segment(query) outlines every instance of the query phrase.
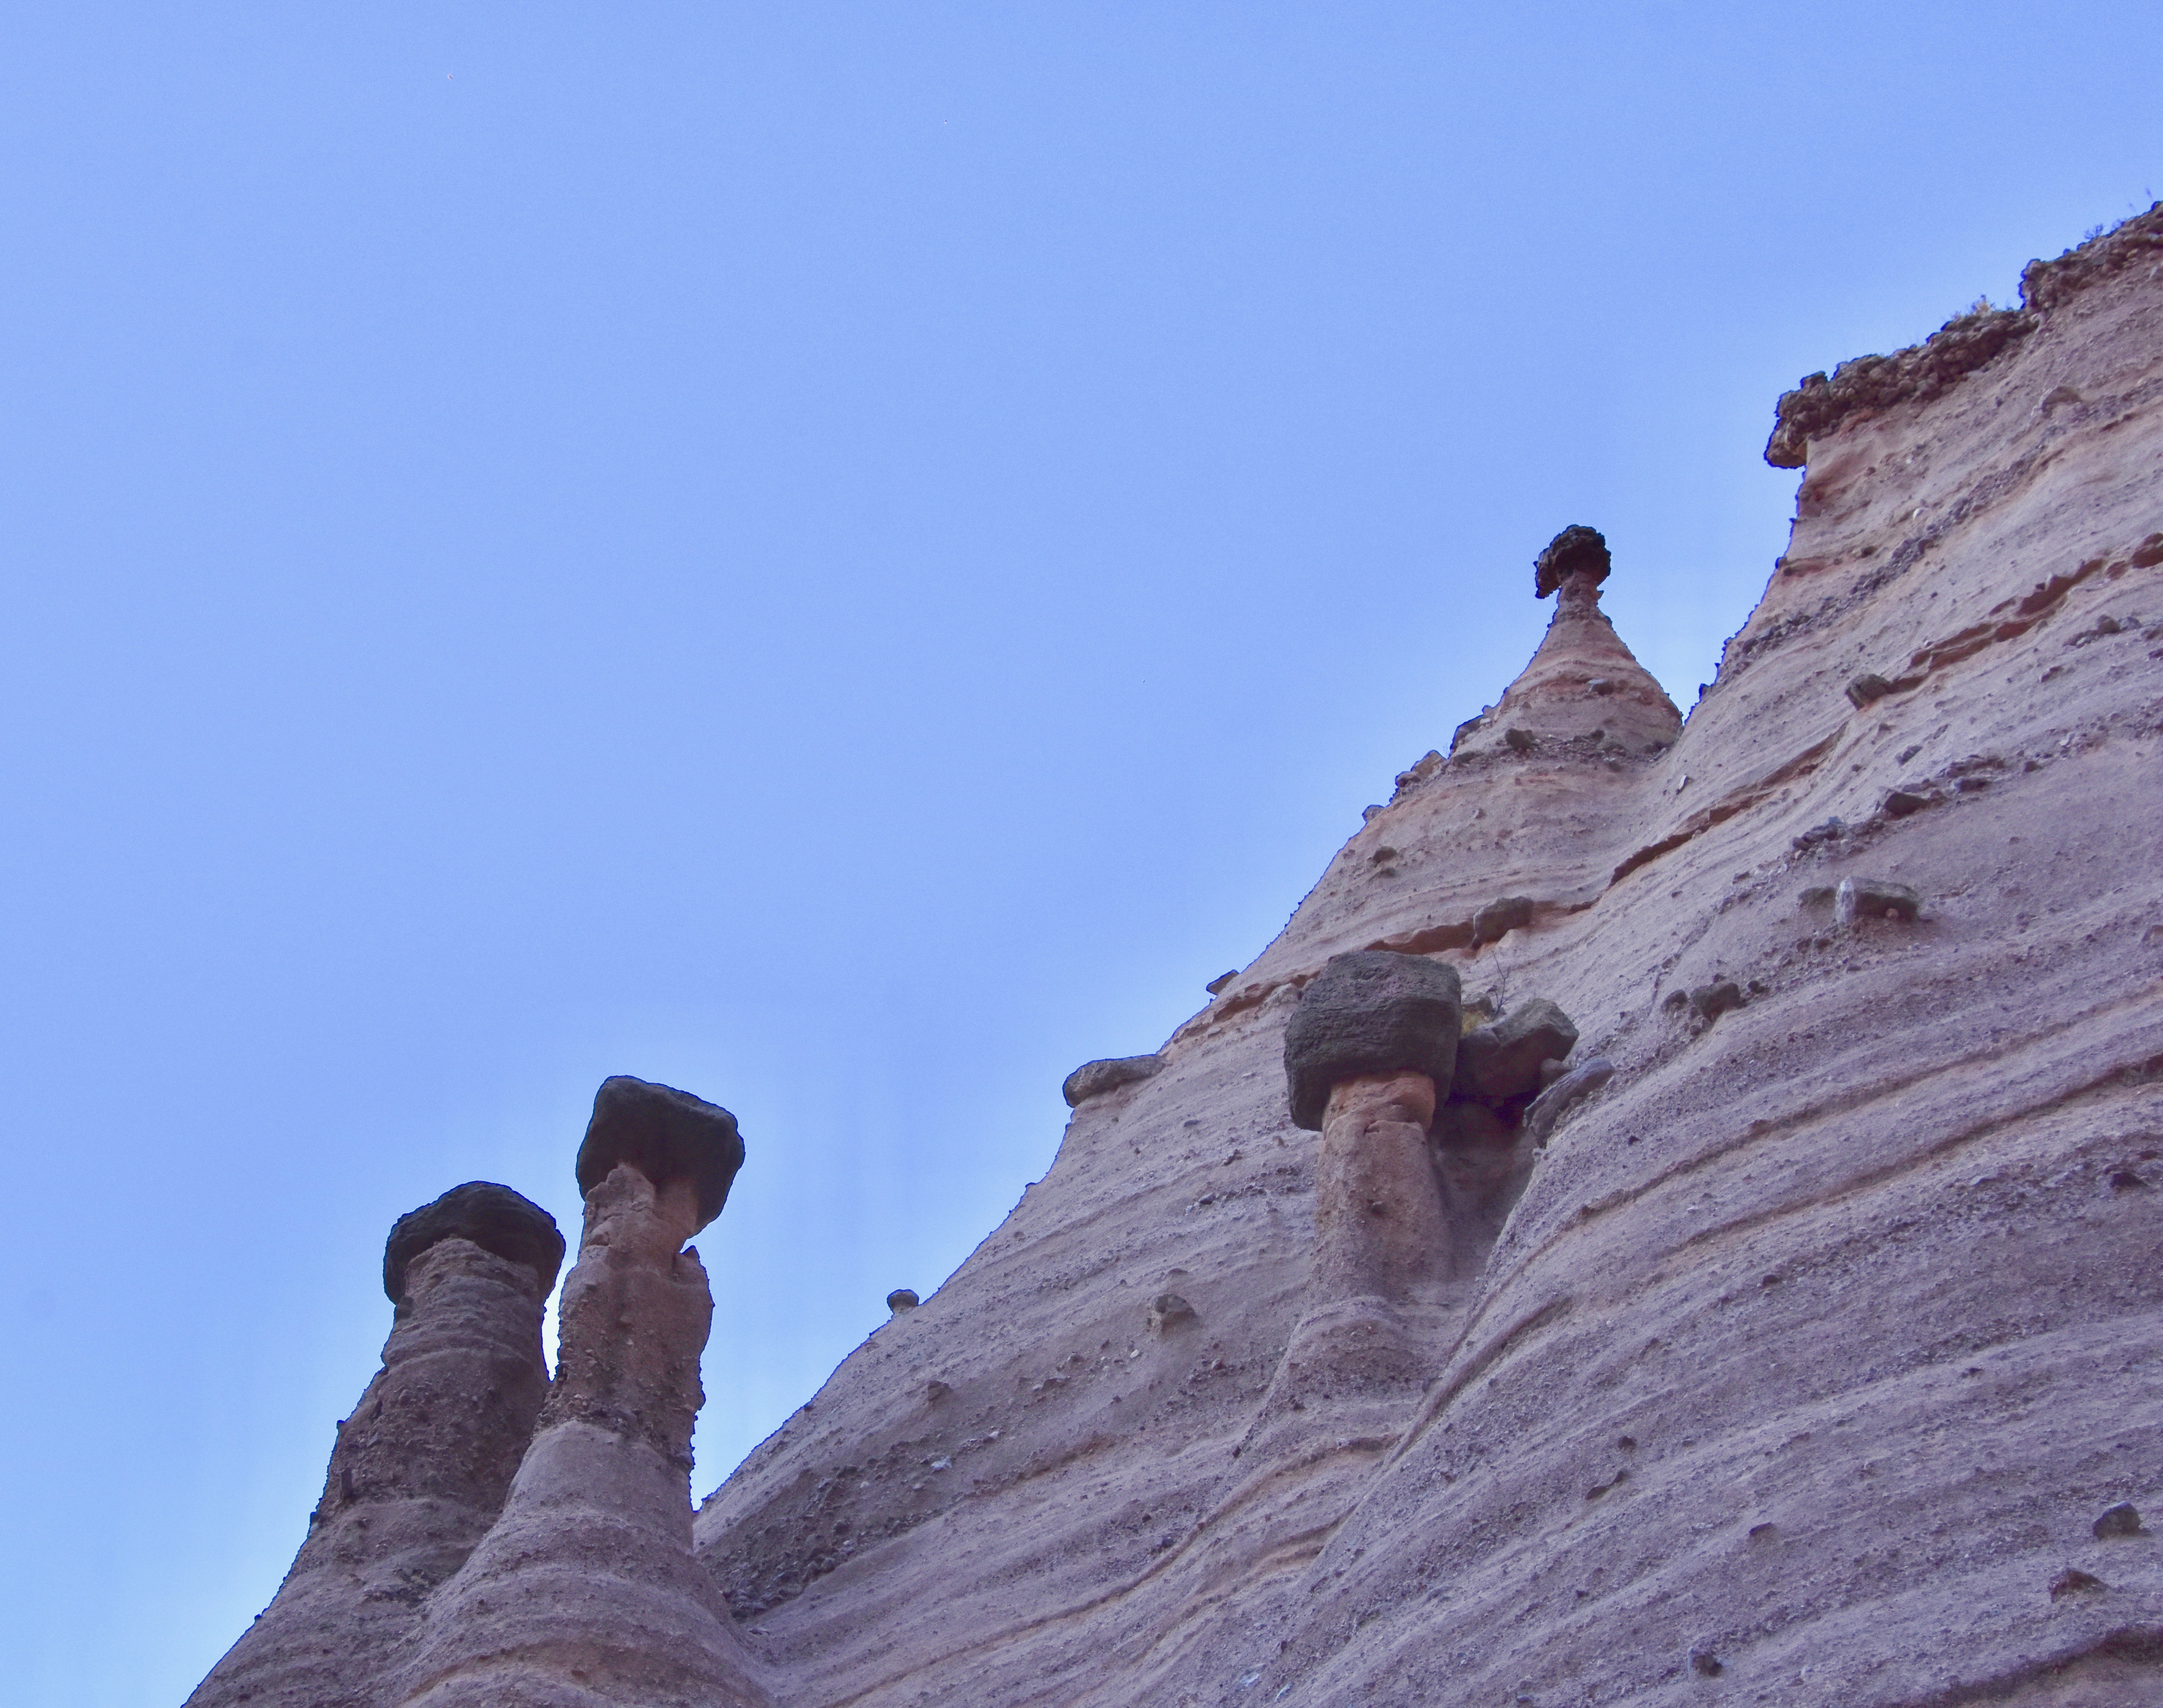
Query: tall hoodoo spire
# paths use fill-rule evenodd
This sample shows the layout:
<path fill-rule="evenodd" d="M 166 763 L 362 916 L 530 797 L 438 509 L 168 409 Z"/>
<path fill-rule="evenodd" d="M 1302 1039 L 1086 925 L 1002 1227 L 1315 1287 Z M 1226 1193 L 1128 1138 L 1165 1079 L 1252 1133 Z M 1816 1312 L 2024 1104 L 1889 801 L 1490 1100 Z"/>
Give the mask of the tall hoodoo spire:
<path fill-rule="evenodd" d="M 456 1187 L 397 1220 L 385 1246 L 384 1287 L 396 1309 L 380 1370 L 337 1432 L 323 1491 L 300 1552 L 276 1597 L 189 1699 L 192 1708 L 379 1708 L 393 1686 L 388 1680 L 422 1616 L 426 1596 L 458 1571 L 499 1516 L 542 1406 L 549 1382 L 541 1339 L 544 1300 L 553 1288 L 566 1246 L 548 1213 L 505 1186 L 476 1181 Z"/>

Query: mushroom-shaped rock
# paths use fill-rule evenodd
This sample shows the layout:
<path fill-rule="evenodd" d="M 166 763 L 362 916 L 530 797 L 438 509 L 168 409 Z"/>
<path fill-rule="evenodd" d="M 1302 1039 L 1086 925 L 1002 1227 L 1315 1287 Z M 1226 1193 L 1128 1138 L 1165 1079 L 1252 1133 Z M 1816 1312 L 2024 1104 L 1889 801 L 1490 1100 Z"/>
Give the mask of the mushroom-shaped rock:
<path fill-rule="evenodd" d="M 1062 1084 L 1062 1094 L 1069 1107 L 1076 1107 L 1090 1099 L 1154 1077 L 1165 1065 L 1162 1056 L 1155 1054 L 1121 1058 L 1092 1060 L 1073 1071 Z"/>
<path fill-rule="evenodd" d="M 1294 1123 L 1307 1130 L 1321 1130 L 1332 1090 L 1341 1080 L 1414 1071 L 1432 1079 L 1438 1094 L 1446 1094 L 1451 1082 L 1462 1019 L 1462 997 L 1458 974 L 1444 962 L 1385 951 L 1360 951 L 1336 955 L 1303 990 L 1285 1034 L 1284 1061 Z"/>
<path fill-rule="evenodd" d="M 1536 998 L 1518 1006 L 1496 1024 L 1465 1031 L 1459 1043 L 1454 1089 L 1456 1095 L 1493 1107 L 1539 1092 L 1542 1063 L 1566 1059 L 1578 1040 L 1577 1029 L 1558 1006 L 1543 998 Z"/>
<path fill-rule="evenodd" d="M 496 1524 L 427 1605 L 424 1621 L 406 1650 L 397 1691 L 380 1694 L 367 1708 L 650 1708 L 698 1703 L 703 1708 L 764 1708 L 771 1699 L 742 1648 L 719 1587 L 691 1553 L 690 1440 L 702 1394 L 698 1366 L 713 1314 L 709 1280 L 695 1250 L 682 1248 L 695 1205 L 688 1171 L 658 1186 L 627 1155 L 587 1191 L 582 1249 L 562 1288 L 557 1375 Z M 725 1113 L 686 1098 L 692 1115 L 711 1127 Z M 604 1087 L 649 1092 L 665 1089 L 614 1079 Z M 671 1107 L 618 1092 L 634 1109 Z"/>
<path fill-rule="evenodd" d="M 395 1304 L 405 1299 L 408 1267 L 422 1253 L 446 1239 L 462 1238 L 509 1261 L 533 1269 L 544 1299 L 553 1289 L 567 1244 L 552 1215 L 508 1187 L 475 1181 L 453 1188 L 429 1203 L 398 1218 L 387 1239 L 384 1260 L 384 1290 Z"/>
<path fill-rule="evenodd" d="M 576 1160 L 576 1180 L 582 1193 L 590 1192 L 620 1163 L 629 1164 L 657 1189 L 684 1179 L 692 1183 L 698 1212 L 694 1232 L 719 1217 L 746 1151 L 733 1114 L 690 1093 L 626 1075 L 605 1079 L 596 1095 L 593 1112 Z"/>
<path fill-rule="evenodd" d="M 1574 525 L 1561 531 L 1535 559 L 1536 597 L 1543 600 L 1557 591 L 1569 575 L 1582 574 L 1589 576 L 1594 586 L 1607 579 L 1611 567 L 1610 555 L 1603 534 L 1584 525 Z"/>
<path fill-rule="evenodd" d="M 912 1289 L 903 1287 L 890 1291 L 886 1297 L 886 1302 L 893 1316 L 898 1317 L 917 1307 L 920 1302 L 919 1296 Z"/>

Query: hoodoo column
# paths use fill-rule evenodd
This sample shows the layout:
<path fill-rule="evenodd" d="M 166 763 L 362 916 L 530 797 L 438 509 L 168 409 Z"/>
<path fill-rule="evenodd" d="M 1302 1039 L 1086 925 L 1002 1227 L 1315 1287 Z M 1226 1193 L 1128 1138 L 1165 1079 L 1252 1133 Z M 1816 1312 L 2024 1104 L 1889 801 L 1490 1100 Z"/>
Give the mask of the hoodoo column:
<path fill-rule="evenodd" d="M 396 1309 L 380 1370 L 339 1430 L 308 1535 L 275 1599 L 190 1697 L 190 1708 L 376 1708 L 427 1595 L 458 1569 L 499 1514 L 548 1389 L 541 1339 L 543 1301 L 554 1285 L 565 1244 L 549 1214 L 506 1187 L 473 1181 L 398 1219 L 386 1244 L 383 1283 Z"/>
<path fill-rule="evenodd" d="M 720 1590 L 691 1555 L 690 1437 L 703 1396 L 698 1367 L 713 1314 L 708 1277 L 686 1239 L 719 1214 L 744 1150 L 729 1112 L 668 1087 L 617 1077 L 603 1083 L 576 1166 L 586 1213 L 579 1260 L 563 1285 L 557 1377 L 500 1521 L 460 1572 L 435 1598 L 399 1700 L 416 1708 L 544 1708 L 544 1705 L 700 1705 L 700 1708 L 753 1708 L 767 1701 L 737 1643 Z"/>
<path fill-rule="evenodd" d="M 1462 1014 L 1459 977 L 1448 965 L 1424 957 L 1381 951 L 1358 951 L 1335 956 L 1305 990 L 1285 1035 L 1284 1056 L 1295 1124 L 1323 1134 L 1316 1167 L 1314 1278 L 1318 1296 L 1329 1300 L 1369 1296 L 1401 1302 L 1417 1283 L 1449 1274 L 1449 1230 L 1427 1140 L 1438 1103 L 1451 1087 Z"/>

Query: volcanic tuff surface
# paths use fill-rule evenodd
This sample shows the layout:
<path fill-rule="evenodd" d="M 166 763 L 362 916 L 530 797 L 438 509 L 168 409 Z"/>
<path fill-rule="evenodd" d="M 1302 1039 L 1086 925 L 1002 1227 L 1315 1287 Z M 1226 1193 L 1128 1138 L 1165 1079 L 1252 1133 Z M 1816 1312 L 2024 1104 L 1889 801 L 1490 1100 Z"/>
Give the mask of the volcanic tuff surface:
<path fill-rule="evenodd" d="M 2092 1532 L 2113 1502 L 2162 1511 L 2163 883 L 2163 216 L 2154 212 L 2031 278 L 2024 329 L 1967 371 L 1876 390 L 1811 438 L 1790 548 L 1686 727 L 1600 612 L 1589 577 L 1501 702 L 1401 778 L 1271 945 L 1165 1045 L 1162 1071 L 1081 1104 L 1050 1171 L 944 1288 L 877 1333 L 703 1507 L 695 1533 L 750 1638 L 803 1704 L 1647 1702 L 2122 1702 L 2163 1699 L 2163 1543 Z M 1352 1428 L 1323 1400 L 1257 1424 L 1311 1302 L 1315 1136 L 1291 1124 L 1280 1058 L 1294 992 L 1334 952 L 1375 946 L 1435 954 L 1459 967 L 1468 998 L 1553 998 L 1617 1072 L 1536 1155 L 1497 1240 L 1417 1306 L 1421 1382 Z M 1846 876 L 1912 885 L 1922 916 L 1835 922 L 1836 889 Z M 1529 921 L 1475 948 L 1475 916 L 1507 898 Z M 1687 996 L 1729 981 L 1741 1002 L 1708 1023 Z M 1166 1326 L 1150 1307 L 1171 1291 L 1194 1314 Z M 1844 690 L 1867 673 L 1891 688 L 1857 705 Z"/>
<path fill-rule="evenodd" d="M 426 1663 L 348 1666 L 354 1702 L 487 1699 L 474 1680 L 516 1675 L 532 1700 L 903 1705 L 1677 1703 L 2140 1705 L 2163 1695 L 2163 206 L 2025 277 L 2022 308 L 1964 317 L 1919 350 L 1850 364 L 1783 398 L 1768 459 L 1805 468 L 1789 549 L 1686 724 L 1600 610 L 1605 548 L 1573 527 L 1538 571 L 1558 609 L 1538 653 L 1500 701 L 1401 775 L 1278 936 L 1153 1056 L 1078 1071 L 1055 1166 L 943 1288 L 879 1328 L 682 1528 L 681 1447 L 704 1330 L 703 1274 L 631 1159 L 589 1199 L 581 1297 L 620 1299 L 636 1353 L 594 1315 L 545 1409 L 525 1344 L 539 1316 L 530 1271 L 491 1308 L 507 1323 L 491 1429 L 535 1432 L 516 1480 L 494 1433 L 456 1501 L 424 1510 L 430 1552 L 366 1627 L 347 1618 L 404 1567 L 334 1458 L 324 1520 L 254 1648 L 244 1638 L 196 1700 L 309 1703 L 312 1620 L 359 1658 L 377 1639 Z M 1295 1126 L 1286 1090 L 1286 1025 L 1332 956 L 1374 949 L 1433 958 L 1462 984 L 1458 1065 L 1378 1060 L 1333 1084 L 1322 1133 Z M 1319 1197 L 1324 1241 L 1364 1239 L 1347 1206 L 1442 1252 L 1360 1293 L 1316 1255 Z M 1431 1111 L 1438 1196 L 1407 1218 L 1356 1167 L 1370 1133 L 1409 1153 Z M 403 1381 L 432 1288 L 512 1267 L 454 1239 L 415 1260 L 417 1318 L 394 1333 L 380 1389 Z M 625 1517 L 571 1457 L 639 1467 Z M 609 1230 L 635 1211 L 657 1229 L 642 1257 Z"/>

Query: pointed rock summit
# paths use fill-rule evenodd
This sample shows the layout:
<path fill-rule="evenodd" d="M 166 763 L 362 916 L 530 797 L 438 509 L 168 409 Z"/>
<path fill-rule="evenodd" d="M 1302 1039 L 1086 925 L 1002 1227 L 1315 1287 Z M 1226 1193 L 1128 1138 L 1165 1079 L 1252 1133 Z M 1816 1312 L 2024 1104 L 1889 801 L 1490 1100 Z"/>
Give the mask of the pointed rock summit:
<path fill-rule="evenodd" d="M 1681 731 L 1681 715 L 1656 680 L 1639 663 L 1600 605 L 1600 587 L 1611 572 L 1611 556 L 1603 535 L 1590 527 L 1574 525 L 1559 532 L 1535 559 L 1535 595 L 1558 601 L 1547 634 L 1529 663 L 1495 705 L 1459 729 L 1452 755 L 1502 752 L 1530 752 L 1543 746 L 1586 745 L 1603 752 L 1639 754 L 1671 744 Z"/>

